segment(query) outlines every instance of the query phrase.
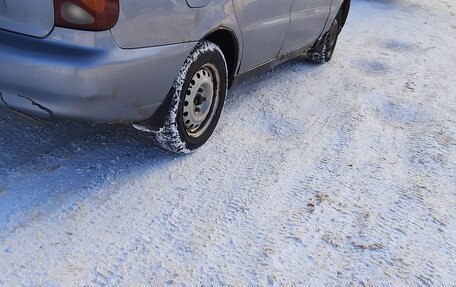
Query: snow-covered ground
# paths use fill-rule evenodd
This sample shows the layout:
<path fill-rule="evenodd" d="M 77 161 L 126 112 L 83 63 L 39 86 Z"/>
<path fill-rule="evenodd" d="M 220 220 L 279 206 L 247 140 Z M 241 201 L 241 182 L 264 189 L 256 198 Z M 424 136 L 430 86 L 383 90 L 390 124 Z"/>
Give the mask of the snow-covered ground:
<path fill-rule="evenodd" d="M 189 156 L 175 156 L 158 150 L 132 128 L 82 124 L 69 122 L 43 127 L 17 116 L 2 111 L 0 115 L 0 286 L 44 286 L 245 285 L 356 285 L 440 285 L 455 286 L 456 280 L 456 1 L 400 0 L 366 1 L 356 0 L 332 63 L 321 66 L 295 60 L 237 86 L 230 93 L 220 126 L 211 141 L 197 153 Z"/>

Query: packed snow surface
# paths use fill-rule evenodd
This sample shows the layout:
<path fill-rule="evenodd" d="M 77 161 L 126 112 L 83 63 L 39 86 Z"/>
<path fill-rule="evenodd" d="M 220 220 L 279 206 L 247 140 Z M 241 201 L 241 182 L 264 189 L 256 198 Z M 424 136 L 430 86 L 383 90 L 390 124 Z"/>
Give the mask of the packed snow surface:
<path fill-rule="evenodd" d="M 353 2 L 353 8 L 332 61 L 325 65 L 316 65 L 297 59 L 240 84 L 230 91 L 220 125 L 213 137 L 202 149 L 188 156 L 176 156 L 159 150 L 149 143 L 149 135 L 127 127 L 62 122 L 47 128 L 2 110 L 0 116 L 0 286 L 73 286 L 220 285 L 245 286 L 340 285 L 451 286 L 456 284 L 456 7 L 455 1 L 400 0 L 366 1 Z"/>

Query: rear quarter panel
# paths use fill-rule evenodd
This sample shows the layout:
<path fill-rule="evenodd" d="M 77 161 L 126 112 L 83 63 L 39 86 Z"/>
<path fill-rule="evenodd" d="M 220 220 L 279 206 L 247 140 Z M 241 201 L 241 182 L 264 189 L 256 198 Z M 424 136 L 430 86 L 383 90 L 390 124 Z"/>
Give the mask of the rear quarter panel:
<path fill-rule="evenodd" d="M 216 29 L 221 26 L 225 27 L 233 31 L 240 41 L 240 34 L 234 13 L 233 5 L 231 0 L 214 0 L 209 2 L 206 6 L 197 8 L 191 8 L 187 5 L 187 1 L 181 0 L 121 0 L 121 11 L 118 23 L 111 31 L 118 45 L 123 48 L 135 48 L 157 46 L 186 42 L 197 41 L 203 38 L 209 32 Z"/>
<path fill-rule="evenodd" d="M 331 1 L 331 5 L 330 14 L 328 20 L 323 31 L 325 32 L 328 31 L 337 15 L 341 7 L 344 0 L 333 0 Z"/>
<path fill-rule="evenodd" d="M 53 0 L 0 0 L 0 29 L 8 30 L 41 38 L 47 36 L 54 27 L 54 4 Z"/>

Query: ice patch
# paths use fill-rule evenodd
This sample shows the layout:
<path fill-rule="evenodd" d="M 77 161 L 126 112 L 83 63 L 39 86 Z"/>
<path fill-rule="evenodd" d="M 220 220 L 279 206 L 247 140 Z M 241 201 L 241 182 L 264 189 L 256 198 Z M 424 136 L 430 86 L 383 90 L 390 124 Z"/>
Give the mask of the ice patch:
<path fill-rule="evenodd" d="M 412 51 L 416 49 L 417 48 L 416 44 L 406 42 L 399 40 L 390 39 L 388 40 L 383 41 L 383 46 L 388 49 L 390 50 L 397 51 Z"/>
<path fill-rule="evenodd" d="M 380 74 L 384 74 L 390 72 L 391 69 L 389 65 L 379 61 L 375 59 L 365 59 L 361 60 L 358 60 L 353 63 L 356 65 L 362 70 L 368 73 Z"/>

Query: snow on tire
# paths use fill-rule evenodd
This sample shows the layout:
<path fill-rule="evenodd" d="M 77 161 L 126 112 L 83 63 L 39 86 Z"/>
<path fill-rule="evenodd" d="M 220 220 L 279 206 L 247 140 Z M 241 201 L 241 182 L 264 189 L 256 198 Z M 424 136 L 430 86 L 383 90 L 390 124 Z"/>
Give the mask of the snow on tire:
<path fill-rule="evenodd" d="M 308 60 L 315 63 L 322 64 L 331 60 L 336 47 L 337 42 L 339 34 L 341 30 L 338 19 L 341 16 L 338 16 L 334 21 L 330 29 L 324 36 L 320 44 L 308 53 Z"/>
<path fill-rule="evenodd" d="M 170 92 L 171 99 L 171 103 L 163 125 L 156 131 L 152 132 L 153 138 L 157 145 L 166 150 L 177 153 L 183 153 L 188 154 L 205 144 L 212 134 L 218 122 L 224 103 L 228 85 L 228 74 L 226 61 L 222 51 L 217 45 L 209 41 L 204 40 L 198 43 L 187 58 L 176 79 Z"/>

